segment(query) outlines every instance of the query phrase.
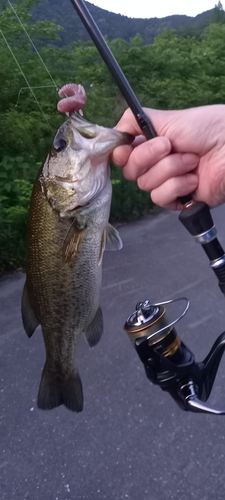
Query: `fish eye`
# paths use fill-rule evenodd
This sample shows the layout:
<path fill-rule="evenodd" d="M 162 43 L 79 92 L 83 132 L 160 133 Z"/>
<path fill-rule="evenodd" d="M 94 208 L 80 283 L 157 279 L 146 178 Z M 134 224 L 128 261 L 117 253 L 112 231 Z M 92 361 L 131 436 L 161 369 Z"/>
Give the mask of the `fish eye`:
<path fill-rule="evenodd" d="M 55 140 L 53 144 L 54 150 L 58 153 L 62 151 L 66 148 L 67 144 L 67 142 L 63 139 L 59 139 Z"/>

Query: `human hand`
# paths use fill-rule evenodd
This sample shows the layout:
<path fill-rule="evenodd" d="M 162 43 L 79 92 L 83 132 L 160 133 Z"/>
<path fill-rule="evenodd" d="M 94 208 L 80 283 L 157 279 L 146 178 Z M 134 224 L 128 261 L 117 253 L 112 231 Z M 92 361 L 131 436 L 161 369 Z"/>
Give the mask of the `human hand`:
<path fill-rule="evenodd" d="M 127 110 L 115 128 L 119 130 L 129 132 L 137 137 L 131 147 L 127 145 L 116 148 L 112 155 L 112 161 L 117 166 L 123 167 L 124 178 L 138 182 L 140 189 L 150 192 L 153 202 L 163 207 L 171 209 L 181 209 L 182 205 L 177 198 L 191 193 L 194 200 L 206 202 L 210 206 L 216 206 L 225 202 L 225 105 L 212 105 L 208 106 L 174 111 L 163 111 L 145 108 L 145 112 L 151 120 L 159 136 L 146 142 L 131 111 Z"/>

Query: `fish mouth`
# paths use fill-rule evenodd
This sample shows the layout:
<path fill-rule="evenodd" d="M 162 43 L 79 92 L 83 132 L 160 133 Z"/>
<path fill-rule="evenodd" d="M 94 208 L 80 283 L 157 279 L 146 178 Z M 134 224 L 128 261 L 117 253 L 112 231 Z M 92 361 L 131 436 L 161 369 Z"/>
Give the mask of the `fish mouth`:
<path fill-rule="evenodd" d="M 68 145 L 69 141 L 67 135 L 67 129 L 68 125 L 77 132 L 81 136 L 86 139 L 94 139 L 98 137 L 99 133 L 98 126 L 89 122 L 85 119 L 83 117 L 79 112 L 74 111 L 69 114 L 69 120 L 62 125 L 55 137 L 53 144 L 53 153 L 59 153 L 64 151 Z"/>
<path fill-rule="evenodd" d="M 75 128 L 79 134 L 83 137 L 87 139 L 92 139 L 97 137 L 99 133 L 97 125 L 87 121 L 79 112 L 73 111 L 75 112 L 70 113 L 69 116 L 72 121 L 72 123 Z"/>
<path fill-rule="evenodd" d="M 73 149 L 82 148 L 92 151 L 96 151 L 96 154 L 101 155 L 110 154 L 116 146 L 126 144 L 130 144 L 134 141 L 134 136 L 128 133 L 119 131 L 115 129 L 103 127 L 88 121 L 78 112 L 74 111 L 69 114 L 69 119 L 58 132 L 54 140 L 53 145 L 54 153 L 58 153 L 63 152 L 69 144 Z"/>
<path fill-rule="evenodd" d="M 97 139 L 99 143 L 105 143 L 106 147 L 106 151 L 113 150 L 117 146 L 124 144 L 130 144 L 134 141 L 134 136 L 128 133 L 119 131 L 115 129 L 103 127 L 92 123 L 86 120 L 80 113 L 75 111 L 69 114 L 70 120 L 71 118 L 72 125 L 76 130 L 83 138 L 90 139 Z"/>

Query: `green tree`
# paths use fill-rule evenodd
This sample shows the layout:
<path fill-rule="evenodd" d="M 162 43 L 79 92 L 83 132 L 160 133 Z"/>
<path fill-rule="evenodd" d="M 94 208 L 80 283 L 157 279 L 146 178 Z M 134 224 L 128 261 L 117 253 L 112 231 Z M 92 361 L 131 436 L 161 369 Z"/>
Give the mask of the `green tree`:
<path fill-rule="evenodd" d="M 33 160 L 39 158 L 46 149 L 47 143 L 51 140 L 52 134 L 59 124 L 61 117 L 57 116 L 56 110 L 57 94 L 50 78 L 43 65 L 35 52 L 9 4 L 6 4 L 0 14 L 0 77 L 3 84 L 1 88 L 0 101 L 0 159 L 5 155 L 21 154 Z M 29 35 L 40 50 L 40 54 L 56 82 L 60 86 L 60 74 L 56 69 L 58 52 L 50 46 L 46 47 L 46 42 L 58 39 L 61 28 L 52 22 L 46 22 L 42 21 L 32 24 L 30 10 L 37 2 L 36 0 L 20 0 L 12 4 Z M 23 72 L 32 87 L 46 87 L 35 90 L 39 106 L 35 101 L 31 91 L 27 89 L 27 84 L 22 73 Z"/>
<path fill-rule="evenodd" d="M 225 22 L 225 14 L 222 3 L 219 1 L 215 6 L 212 12 L 211 21 L 211 23 L 220 24 L 224 24 Z"/>
<path fill-rule="evenodd" d="M 2 83 L 0 98 L 0 270 L 23 264 L 25 257 L 25 237 L 30 193 L 37 170 L 51 144 L 54 134 L 64 118 L 56 109 L 57 95 L 52 80 L 31 45 L 10 7 L 7 3 L 0 14 L 0 41 L 0 77 Z M 109 43 L 111 49 L 143 106 L 165 109 L 174 109 L 225 102 L 225 57 L 224 53 L 225 31 L 225 23 L 211 23 L 200 36 L 187 35 L 170 30 L 166 30 L 156 37 L 153 44 L 146 45 L 139 34 L 127 42 L 117 38 Z M 53 45 L 59 41 L 61 28 L 52 22 L 40 21 L 32 23 L 29 12 L 37 0 L 18 0 L 13 4 L 29 34 L 36 45 L 57 87 L 69 82 L 83 83 L 88 97 L 84 112 L 90 121 L 113 127 L 127 105 L 92 42 L 76 42 L 64 47 Z M 113 220 L 128 219 L 147 212 L 152 206 L 148 194 L 138 190 L 136 184 L 125 181 L 120 170 L 113 168 L 114 193 L 111 216 Z M 35 91 L 41 111 L 29 90 L 23 89 L 27 84 L 7 44 L 9 45 L 19 64 L 32 86 L 46 86 Z"/>

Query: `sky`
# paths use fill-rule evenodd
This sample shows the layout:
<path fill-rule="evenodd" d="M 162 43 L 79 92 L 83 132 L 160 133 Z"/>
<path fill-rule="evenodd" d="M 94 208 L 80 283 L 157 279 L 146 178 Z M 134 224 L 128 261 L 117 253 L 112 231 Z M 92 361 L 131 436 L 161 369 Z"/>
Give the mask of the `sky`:
<path fill-rule="evenodd" d="M 131 17 L 142 18 L 163 17 L 176 14 L 183 14 L 194 17 L 198 14 L 213 8 L 218 2 L 218 0 L 88 0 L 89 2 L 109 11 L 122 14 Z"/>

